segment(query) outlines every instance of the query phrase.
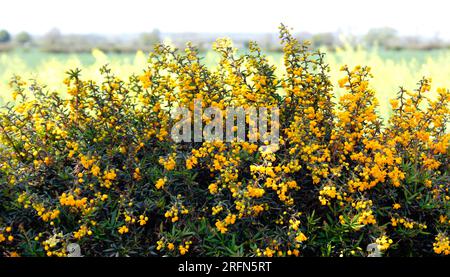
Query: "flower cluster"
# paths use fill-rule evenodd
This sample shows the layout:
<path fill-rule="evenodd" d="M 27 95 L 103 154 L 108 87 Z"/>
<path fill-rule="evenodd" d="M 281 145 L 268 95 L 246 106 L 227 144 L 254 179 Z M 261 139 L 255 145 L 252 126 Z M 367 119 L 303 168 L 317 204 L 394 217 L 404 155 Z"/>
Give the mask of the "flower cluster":
<path fill-rule="evenodd" d="M 70 70 L 64 83 L 67 90 L 60 93 L 51 92 L 36 81 L 14 77 L 11 82 L 15 100 L 0 109 L 0 256 L 65 256 L 68 244 L 76 242 L 87 256 L 175 256 L 184 255 L 209 256 L 366 256 L 366 246 L 375 242 L 386 256 L 449 255 L 449 210 L 450 136 L 448 132 L 450 91 L 440 87 L 433 98 L 430 78 L 422 78 L 415 90 L 401 89 L 393 100 L 390 119 L 384 124 L 378 113 L 378 103 L 371 85 L 371 68 L 362 66 L 341 68 L 343 78 L 336 84 L 343 93 L 338 99 L 328 75 L 330 70 L 324 53 L 312 49 L 308 42 L 299 42 L 282 24 L 280 34 L 284 55 L 284 70 L 275 68 L 255 43 L 250 43 L 248 51 L 238 52 L 229 39 L 219 39 L 213 47 L 219 57 L 217 66 L 209 68 L 203 64 L 201 54 L 189 43 L 183 51 L 164 44 L 157 45 L 149 57 L 147 67 L 139 74 L 121 80 L 106 66 L 100 69 L 101 79 L 85 80 L 80 70 Z M 244 140 L 175 142 L 171 133 L 179 118 L 172 113 L 180 106 L 195 114 L 195 101 L 200 101 L 204 107 L 217 107 L 227 113 L 227 108 L 279 108 L 279 122 L 271 122 L 268 127 L 279 129 L 279 143 L 274 146 L 263 132 L 249 133 Z M 199 118 L 202 127 L 214 120 L 205 113 Z M 255 124 L 254 119 L 245 115 L 245 128 Z M 230 132 L 237 136 L 241 130 L 234 126 Z"/>

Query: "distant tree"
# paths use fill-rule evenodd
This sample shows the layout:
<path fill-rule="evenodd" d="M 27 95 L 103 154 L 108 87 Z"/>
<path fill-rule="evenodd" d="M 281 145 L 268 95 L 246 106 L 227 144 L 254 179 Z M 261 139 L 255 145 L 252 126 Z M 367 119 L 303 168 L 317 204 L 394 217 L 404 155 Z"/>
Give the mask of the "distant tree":
<path fill-rule="evenodd" d="M 55 29 L 52 29 L 47 33 L 44 35 L 44 42 L 50 44 L 58 43 L 61 40 L 62 36 L 61 32 L 57 28 L 53 28 Z"/>
<path fill-rule="evenodd" d="M 149 33 L 145 33 L 141 34 L 139 40 L 139 44 L 145 47 L 150 47 L 156 43 L 158 43 L 161 39 L 160 31 L 158 29 L 154 29 L 153 31 Z"/>
<path fill-rule="evenodd" d="M 51 51 L 49 52 L 55 51 L 59 51 L 61 47 L 62 37 L 62 35 L 59 29 L 53 28 L 55 29 L 52 29 L 43 36 L 42 41 L 42 49 L 45 51 Z"/>
<path fill-rule="evenodd" d="M 392 28 L 388 27 L 384 27 L 382 28 L 377 28 L 369 30 L 369 31 L 364 38 L 365 42 L 370 46 L 374 46 L 372 45 L 378 44 L 384 47 L 388 47 L 391 45 L 396 43 L 398 39 L 398 35 L 396 30 Z"/>
<path fill-rule="evenodd" d="M 250 40 L 244 40 L 243 42 L 243 46 L 246 50 L 247 49 L 250 47 Z"/>
<path fill-rule="evenodd" d="M 334 34 L 332 33 L 320 33 L 318 34 L 314 34 L 311 38 L 314 47 L 324 46 L 328 47 L 332 47 L 336 45 L 336 38 Z"/>
<path fill-rule="evenodd" d="M 32 38 L 30 34 L 26 32 L 20 32 L 15 36 L 15 40 L 18 44 L 22 45 L 22 46 L 27 44 L 31 42 L 32 40 Z"/>
<path fill-rule="evenodd" d="M 0 43 L 5 43 L 10 42 L 11 38 L 11 36 L 9 32 L 5 30 L 0 30 Z"/>
<path fill-rule="evenodd" d="M 268 51 L 270 51 L 277 47 L 278 47 L 277 43 L 273 43 L 278 41 L 275 39 L 274 41 L 274 38 L 273 34 L 267 33 L 262 36 L 260 42 L 260 46 L 264 49 Z M 276 36 L 275 38 L 277 38 Z"/>
<path fill-rule="evenodd" d="M 295 33 L 295 38 L 299 40 L 300 41 L 311 40 L 312 38 L 312 34 L 308 32 L 301 32 L 296 34 Z"/>

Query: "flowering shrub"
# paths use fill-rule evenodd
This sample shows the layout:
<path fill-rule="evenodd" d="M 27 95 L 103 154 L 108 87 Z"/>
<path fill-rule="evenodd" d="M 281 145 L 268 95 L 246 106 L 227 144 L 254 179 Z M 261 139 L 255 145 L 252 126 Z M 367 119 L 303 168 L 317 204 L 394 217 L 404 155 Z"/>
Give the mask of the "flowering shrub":
<path fill-rule="evenodd" d="M 11 82 L 14 100 L 0 111 L 0 256 L 66 256 L 68 244 L 78 243 L 84 256 L 180 256 L 367 256 L 366 246 L 375 243 L 382 255 L 399 256 L 449 255 L 449 238 L 450 213 L 449 204 L 449 134 L 445 131 L 449 120 L 450 91 L 439 88 L 437 100 L 428 98 L 432 80 L 423 78 L 415 91 L 401 90 L 392 102 L 392 113 L 388 125 L 383 125 L 377 111 L 377 100 L 369 83 L 371 76 L 369 67 L 341 68 L 343 76 L 338 85 L 348 92 L 335 102 L 324 54 L 293 38 L 286 27 L 281 25 L 280 34 L 284 52 L 285 73 L 279 77 L 255 43 L 250 44 L 248 53 L 238 54 L 228 39 L 218 39 L 213 48 L 221 57 L 217 68 L 210 69 L 203 65 L 196 48 L 188 44 L 184 52 L 159 44 L 150 55 L 147 67 L 140 76 L 133 75 L 127 80 L 118 79 L 107 66 L 100 69 L 104 79 L 98 81 L 83 79 L 80 70 L 69 71 L 66 81 L 68 99 L 47 90 L 36 81 L 26 82 L 17 76 Z M 258 143 L 246 141 L 174 142 L 170 134 L 177 119 L 170 114 L 177 107 L 186 107 L 193 111 L 193 100 L 201 100 L 203 104 L 224 110 L 228 107 L 280 107 L 280 137 L 278 147 L 264 147 L 267 143 L 262 137 Z M 204 124 L 212 120 L 204 116 Z"/>

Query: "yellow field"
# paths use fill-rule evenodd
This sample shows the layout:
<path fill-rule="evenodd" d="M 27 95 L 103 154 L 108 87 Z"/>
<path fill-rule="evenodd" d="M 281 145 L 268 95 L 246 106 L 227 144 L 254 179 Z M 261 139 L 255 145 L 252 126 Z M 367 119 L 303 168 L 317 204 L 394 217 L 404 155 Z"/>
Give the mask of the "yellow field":
<path fill-rule="evenodd" d="M 335 88 L 335 94 L 339 97 L 342 92 L 337 85 L 337 80 L 343 76 L 339 69 L 343 64 L 342 60 L 351 67 L 358 65 L 366 65 L 371 67 L 374 77 L 371 84 L 375 90 L 380 103 L 379 111 L 385 119 L 389 113 L 389 99 L 393 98 L 401 85 L 410 90 L 415 89 L 417 81 L 424 76 L 432 78 L 433 94 L 437 87 L 443 87 L 450 88 L 450 51 L 439 51 L 438 53 L 419 51 L 415 53 L 403 54 L 390 53 L 388 57 L 379 50 L 366 50 L 361 47 L 354 49 L 348 46 L 326 55 L 326 60 L 330 66 L 330 74 Z M 27 58 L 16 54 L 0 54 L 0 104 L 12 99 L 8 86 L 8 82 L 15 73 L 27 79 L 34 78 L 47 85 L 50 90 L 64 91 L 62 81 L 66 76 L 65 72 L 70 69 L 81 68 L 83 78 L 97 79 L 101 77 L 99 69 L 102 65 L 109 64 L 114 71 L 119 77 L 126 78 L 132 73 L 141 74 L 146 66 L 147 54 L 141 52 L 123 57 L 119 55 L 108 55 L 98 50 L 93 50 L 89 58 L 94 62 L 85 63 L 86 56 L 82 57 L 73 55 L 62 58 L 54 58 L 49 54 L 34 66 L 30 66 Z M 284 68 L 282 55 L 278 53 L 270 53 L 268 56 L 271 63 L 277 66 L 279 72 L 283 72 Z M 205 55 L 204 62 L 209 66 L 213 66 L 217 61 L 216 53 L 210 52 Z"/>

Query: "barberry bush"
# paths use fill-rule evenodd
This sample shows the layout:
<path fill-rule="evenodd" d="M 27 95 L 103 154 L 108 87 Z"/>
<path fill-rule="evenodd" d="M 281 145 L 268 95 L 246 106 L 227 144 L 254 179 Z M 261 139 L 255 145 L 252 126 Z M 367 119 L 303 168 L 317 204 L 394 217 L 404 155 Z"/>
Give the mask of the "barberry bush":
<path fill-rule="evenodd" d="M 0 256 L 66 256 L 68 244 L 78 243 L 83 256 L 368 256 L 367 245 L 375 245 L 384 256 L 415 256 L 446 255 L 450 253 L 449 236 L 450 214 L 449 203 L 449 150 L 450 136 L 448 132 L 450 91 L 439 87 L 435 98 L 430 97 L 431 79 L 423 78 L 412 91 L 401 88 L 393 100 L 390 119 L 384 123 L 377 112 L 377 100 L 370 84 L 370 67 L 341 68 L 342 78 L 337 85 L 347 91 L 336 100 L 324 53 L 311 49 L 307 42 L 298 42 L 282 24 L 279 31 L 284 53 L 284 73 L 279 75 L 255 43 L 251 43 L 247 52 L 237 52 L 228 39 L 220 39 L 212 46 L 221 58 L 216 68 L 205 67 L 196 48 L 189 44 L 181 51 L 162 44 L 155 47 L 142 74 L 130 76 L 128 80 L 120 80 L 107 65 L 100 69 L 102 79 L 84 80 L 81 70 L 71 70 L 64 82 L 68 90 L 53 93 L 34 80 L 26 81 L 17 76 L 11 80 L 13 100 L 0 110 Z M 175 142 L 170 134 L 177 119 L 170 115 L 176 106 L 194 109 L 193 100 L 201 100 L 204 105 L 224 109 L 228 107 L 280 107 L 280 139 L 278 147 L 264 147 L 268 142 L 262 139 L 257 143 L 247 141 Z M 203 117 L 204 124 L 212 119 Z"/>

